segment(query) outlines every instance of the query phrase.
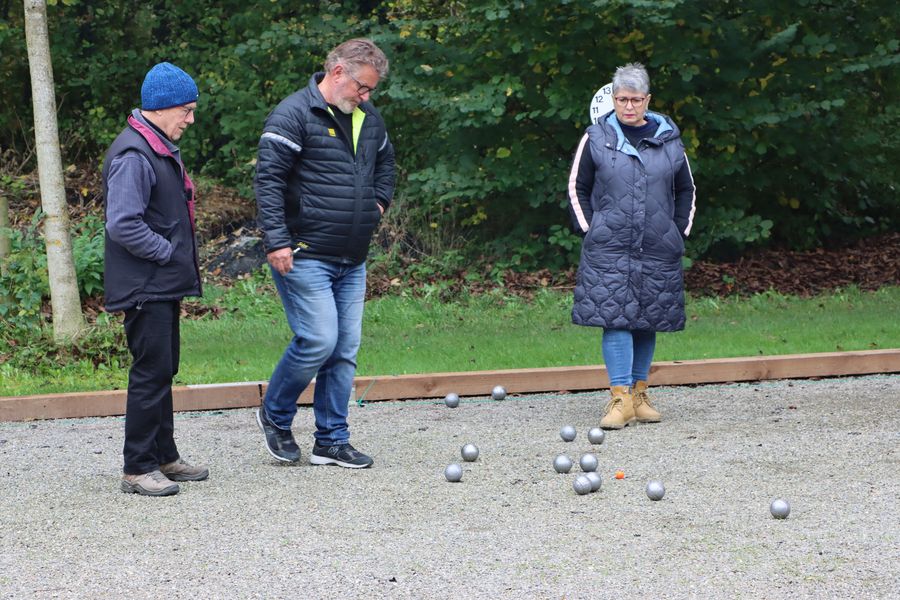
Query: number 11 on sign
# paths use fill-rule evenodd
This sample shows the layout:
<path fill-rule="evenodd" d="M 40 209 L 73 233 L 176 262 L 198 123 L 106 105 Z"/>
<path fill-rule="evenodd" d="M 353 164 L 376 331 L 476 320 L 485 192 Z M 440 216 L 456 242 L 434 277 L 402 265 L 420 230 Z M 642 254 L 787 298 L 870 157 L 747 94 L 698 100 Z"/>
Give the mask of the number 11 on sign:
<path fill-rule="evenodd" d="M 612 83 L 609 83 L 598 90 L 592 98 L 589 109 L 589 117 L 592 123 L 598 123 L 602 116 L 613 110 L 613 94 Z"/>

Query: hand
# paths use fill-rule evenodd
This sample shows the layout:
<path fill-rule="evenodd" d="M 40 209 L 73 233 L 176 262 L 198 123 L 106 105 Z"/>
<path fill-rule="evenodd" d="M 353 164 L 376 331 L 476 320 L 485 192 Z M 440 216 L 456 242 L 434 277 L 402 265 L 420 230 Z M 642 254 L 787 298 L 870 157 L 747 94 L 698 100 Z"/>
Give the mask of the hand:
<path fill-rule="evenodd" d="M 380 214 L 383 215 L 385 211 L 384 207 L 381 204 L 376 202 L 377 205 L 380 211 Z"/>
<path fill-rule="evenodd" d="M 270 265 L 281 275 L 285 275 L 293 269 L 293 251 L 289 248 L 282 248 L 268 253 L 267 255 L 267 259 Z"/>

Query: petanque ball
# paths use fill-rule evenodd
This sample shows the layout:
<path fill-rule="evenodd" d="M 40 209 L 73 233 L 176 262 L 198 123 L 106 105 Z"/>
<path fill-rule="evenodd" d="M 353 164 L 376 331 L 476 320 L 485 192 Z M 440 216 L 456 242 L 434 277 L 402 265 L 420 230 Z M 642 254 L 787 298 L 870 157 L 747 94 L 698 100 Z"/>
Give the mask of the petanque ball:
<path fill-rule="evenodd" d="M 572 460 L 568 456 L 564 455 L 558 455 L 554 460 L 553 466 L 557 473 L 568 473 L 571 469 L 573 465 Z"/>
<path fill-rule="evenodd" d="M 457 482 L 461 481 L 462 477 L 462 468 L 458 463 L 454 463 L 446 466 L 444 473 L 447 481 L 452 482 Z"/>
<path fill-rule="evenodd" d="M 507 390 L 502 386 L 498 385 L 493 388 L 491 395 L 494 400 L 504 400 L 507 395 Z"/>
<path fill-rule="evenodd" d="M 593 454 L 587 453 L 580 456 L 579 464 L 583 471 L 587 472 L 596 471 L 598 464 L 598 458 Z"/>
<path fill-rule="evenodd" d="M 662 499 L 665 493 L 665 489 L 663 483 L 657 480 L 649 481 L 646 487 L 646 493 L 649 498 L 654 501 L 657 501 Z"/>
<path fill-rule="evenodd" d="M 576 437 L 577 433 L 575 428 L 570 425 L 565 425 L 560 431 L 560 436 L 564 441 L 569 442 L 573 441 Z"/>
<path fill-rule="evenodd" d="M 574 481 L 573 484 L 573 488 L 575 492 L 579 495 L 583 495 L 587 494 L 591 492 L 592 486 L 590 479 L 583 475 L 579 475 Z"/>
<path fill-rule="evenodd" d="M 787 518 L 790 512 L 790 505 L 786 500 L 780 499 L 775 499 L 770 505 L 770 511 L 773 517 L 777 519 L 783 519 Z"/>
<path fill-rule="evenodd" d="M 587 472 L 584 476 L 588 478 L 591 483 L 591 491 L 594 492 L 600 489 L 602 482 L 600 475 L 593 471 Z"/>
<path fill-rule="evenodd" d="M 479 450 L 477 446 L 473 444 L 469 443 L 462 446 L 461 451 L 461 455 L 464 460 L 468 462 L 474 461 L 478 458 L 479 454 Z"/>
<path fill-rule="evenodd" d="M 455 408 L 459 406 L 460 400 L 458 394 L 450 392 L 444 397 L 444 402 L 448 408 Z"/>
<path fill-rule="evenodd" d="M 599 445 L 603 443 L 605 439 L 605 432 L 601 429 L 596 427 L 589 430 L 588 435 L 588 439 L 591 444 Z"/>

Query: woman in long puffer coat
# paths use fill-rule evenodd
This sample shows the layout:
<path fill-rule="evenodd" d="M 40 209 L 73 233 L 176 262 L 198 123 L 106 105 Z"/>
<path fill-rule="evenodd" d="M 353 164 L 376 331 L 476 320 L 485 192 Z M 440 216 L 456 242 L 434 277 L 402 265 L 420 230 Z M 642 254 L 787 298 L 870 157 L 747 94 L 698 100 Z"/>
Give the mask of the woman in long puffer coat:
<path fill-rule="evenodd" d="M 619 429 L 634 422 L 659 422 L 662 417 L 650 402 L 646 387 L 658 332 L 682 330 L 685 323 L 682 259 L 685 239 L 691 231 L 695 209 L 695 185 L 679 130 L 668 116 L 648 111 L 651 94 L 647 70 L 637 62 L 617 68 L 613 80 L 614 109 L 588 128 L 576 150 L 568 186 L 569 206 L 574 228 L 584 236 L 574 296 L 573 323 L 603 328 L 602 351 L 610 381 L 611 397 L 599 426 L 608 429 Z"/>

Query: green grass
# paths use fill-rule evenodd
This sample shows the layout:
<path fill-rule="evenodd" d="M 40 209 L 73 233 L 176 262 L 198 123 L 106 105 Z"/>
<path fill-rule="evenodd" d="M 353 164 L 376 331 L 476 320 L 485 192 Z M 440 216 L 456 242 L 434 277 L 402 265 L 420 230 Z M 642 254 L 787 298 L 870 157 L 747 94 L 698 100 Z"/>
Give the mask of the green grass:
<path fill-rule="evenodd" d="M 489 294 L 448 303 L 398 296 L 380 298 L 367 303 L 358 375 L 380 375 L 601 364 L 599 329 L 570 325 L 571 294 L 545 291 L 531 301 Z M 658 335 L 656 361 L 896 348 L 900 348 L 900 330 L 895 323 L 900 309 L 900 286 L 867 293 L 852 289 L 808 299 L 792 298 L 770 293 L 747 298 L 701 298 L 688 300 L 688 326 L 683 332 Z M 204 302 L 233 307 L 218 319 L 209 318 L 182 321 L 182 355 L 177 384 L 191 384 L 267 380 L 291 335 L 276 295 L 268 286 L 246 280 L 231 290 L 210 289 Z M 0 396 L 121 388 L 126 385 L 127 369 L 96 371 L 85 365 L 68 366 L 49 377 L 34 377 L 5 365 L 0 368 Z"/>

